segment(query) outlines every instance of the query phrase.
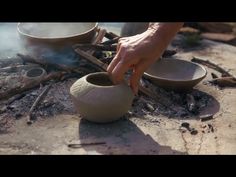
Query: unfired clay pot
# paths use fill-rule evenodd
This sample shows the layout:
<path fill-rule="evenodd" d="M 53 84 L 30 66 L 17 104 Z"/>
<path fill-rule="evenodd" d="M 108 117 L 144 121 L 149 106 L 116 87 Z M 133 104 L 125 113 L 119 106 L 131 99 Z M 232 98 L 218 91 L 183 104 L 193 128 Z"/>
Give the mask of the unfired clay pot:
<path fill-rule="evenodd" d="M 71 86 L 70 91 L 75 107 L 80 115 L 85 119 L 94 122 L 98 123 L 102 123 L 111 122 L 117 120 L 127 113 L 127 112 L 131 107 L 134 96 L 133 92 L 128 85 L 124 83 L 117 85 L 113 85 L 109 78 L 108 74 L 105 72 L 100 72 L 96 73 L 93 73 L 85 76 L 78 80 Z"/>

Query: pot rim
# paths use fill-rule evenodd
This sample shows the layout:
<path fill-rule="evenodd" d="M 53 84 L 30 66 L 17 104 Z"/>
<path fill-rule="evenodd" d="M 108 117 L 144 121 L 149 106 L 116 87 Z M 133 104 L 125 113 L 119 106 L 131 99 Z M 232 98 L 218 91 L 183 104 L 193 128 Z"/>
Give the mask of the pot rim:
<path fill-rule="evenodd" d="M 105 75 L 109 77 L 108 73 L 106 72 L 94 72 L 96 73 L 91 73 L 85 76 L 85 78 L 84 78 L 87 83 L 97 88 L 113 88 L 118 87 L 122 85 L 125 85 L 125 82 L 119 83 L 121 84 L 116 84 L 115 86 L 115 84 L 107 86 L 97 85 L 92 83 L 87 80 L 88 77 L 96 75 Z"/>
<path fill-rule="evenodd" d="M 157 76 L 155 75 L 150 74 L 146 71 L 144 72 L 144 76 L 151 78 L 151 79 L 155 79 L 168 82 L 184 83 L 198 81 L 198 80 L 202 80 L 206 77 L 208 73 L 205 67 L 200 64 L 184 60 L 180 59 L 176 59 L 182 62 L 184 62 L 189 63 L 198 67 L 202 69 L 203 72 L 202 76 L 200 76 L 194 79 L 187 79 L 183 80 L 177 79 L 175 80 Z M 171 61 L 175 59 L 166 58 L 163 60 L 167 60 Z"/>
<path fill-rule="evenodd" d="M 23 23 L 19 22 L 17 25 L 17 31 L 22 35 L 26 37 L 28 37 L 36 39 L 47 40 L 47 39 L 50 40 L 60 40 L 76 37 L 81 36 L 89 33 L 94 30 L 98 27 L 98 22 L 91 22 L 92 23 L 94 23 L 94 27 L 93 27 L 90 29 L 82 33 L 74 34 L 76 35 L 71 35 L 60 37 L 40 37 L 33 35 L 28 34 L 22 31 L 20 27 Z M 87 22 L 89 23 L 91 23 L 89 22 Z"/>

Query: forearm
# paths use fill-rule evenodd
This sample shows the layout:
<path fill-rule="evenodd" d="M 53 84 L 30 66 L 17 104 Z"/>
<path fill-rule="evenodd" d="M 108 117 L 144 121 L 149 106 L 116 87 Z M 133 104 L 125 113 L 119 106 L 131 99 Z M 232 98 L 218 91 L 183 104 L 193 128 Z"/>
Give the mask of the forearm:
<path fill-rule="evenodd" d="M 156 50 L 154 54 L 155 56 L 155 57 L 159 58 L 160 57 L 171 42 L 174 37 L 178 32 L 181 27 L 182 27 L 184 23 L 180 22 L 176 22 L 172 23 L 150 23 L 147 32 L 151 37 L 152 44 L 155 46 L 156 46 Z"/>

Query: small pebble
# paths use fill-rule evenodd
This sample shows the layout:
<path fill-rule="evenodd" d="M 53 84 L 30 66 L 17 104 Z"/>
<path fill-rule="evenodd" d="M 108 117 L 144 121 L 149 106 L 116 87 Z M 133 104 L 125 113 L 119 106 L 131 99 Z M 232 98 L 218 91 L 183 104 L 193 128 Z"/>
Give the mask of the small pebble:
<path fill-rule="evenodd" d="M 184 122 L 180 125 L 183 127 L 187 128 L 188 129 L 190 125 L 189 123 L 185 122 Z"/>
<path fill-rule="evenodd" d="M 147 103 L 145 104 L 145 108 L 149 111 L 153 112 L 155 109 L 151 104 Z"/>
<path fill-rule="evenodd" d="M 199 132 L 197 130 L 193 129 L 193 131 L 192 129 L 190 133 L 193 135 L 195 135 Z"/>
<path fill-rule="evenodd" d="M 23 116 L 21 113 L 17 113 L 14 115 L 16 119 L 18 119 Z"/>

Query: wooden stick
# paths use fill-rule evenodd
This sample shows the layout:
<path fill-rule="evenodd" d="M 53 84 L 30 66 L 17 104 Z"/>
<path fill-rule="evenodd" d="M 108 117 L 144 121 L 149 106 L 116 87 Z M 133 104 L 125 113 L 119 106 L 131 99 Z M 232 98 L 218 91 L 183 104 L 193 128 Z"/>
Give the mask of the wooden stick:
<path fill-rule="evenodd" d="M 82 57 L 90 62 L 94 64 L 104 71 L 106 71 L 106 69 L 108 66 L 108 65 L 102 62 L 95 57 L 88 53 L 81 50 L 81 49 L 78 48 L 74 50 Z"/>
<path fill-rule="evenodd" d="M 178 52 L 175 50 L 165 50 L 162 56 L 163 57 L 169 57 L 174 55 Z"/>
<path fill-rule="evenodd" d="M 91 48 L 97 50 L 114 51 L 116 51 L 117 45 L 115 44 L 116 45 L 111 45 L 97 44 L 77 44 L 73 46 L 74 49 L 79 48 Z"/>
<path fill-rule="evenodd" d="M 48 75 L 41 80 L 28 82 L 27 84 L 20 87 L 16 87 L 0 93 L 0 100 L 7 99 L 15 95 L 29 90 L 34 88 L 38 86 L 42 83 L 44 83 L 48 81 L 53 80 L 59 79 L 66 73 L 61 71 L 60 72 L 56 72 L 48 74 Z"/>
<path fill-rule="evenodd" d="M 100 29 L 96 38 L 95 39 L 92 43 L 94 45 L 95 45 L 102 42 L 103 39 L 106 33 L 106 30 L 104 29 Z M 87 51 L 89 53 L 87 54 L 93 55 L 94 54 L 94 50 L 91 50 L 91 49 Z"/>
<path fill-rule="evenodd" d="M 0 68 L 0 72 L 16 72 L 20 70 L 32 68 L 34 65 L 17 65 L 15 66 L 10 66 L 2 68 Z"/>
<path fill-rule="evenodd" d="M 151 98 L 152 98 L 159 103 L 168 108 L 171 108 L 169 107 L 173 104 L 168 100 L 167 100 L 162 97 L 161 97 L 157 94 L 153 92 L 149 89 L 145 87 L 140 84 L 139 85 L 139 91 L 145 95 Z"/>
<path fill-rule="evenodd" d="M 19 94 L 18 94 L 11 98 L 7 101 L 6 105 L 9 105 L 13 103 L 13 102 L 22 98 L 25 96 L 27 96 L 25 95 L 29 92 L 24 92 Z"/>
<path fill-rule="evenodd" d="M 115 37 L 115 38 L 108 40 L 102 43 L 102 44 L 107 45 L 112 45 L 110 44 L 118 43 L 118 42 L 121 37 Z"/>
<path fill-rule="evenodd" d="M 191 61 L 197 63 L 202 64 L 219 72 L 225 77 L 235 77 L 232 75 L 227 71 L 214 63 L 211 62 L 211 61 L 198 58 L 194 57 L 193 58 Z"/>
<path fill-rule="evenodd" d="M 27 124 L 29 125 L 33 123 L 32 114 L 34 110 L 40 103 L 45 97 L 48 92 L 50 89 L 52 85 L 53 84 L 51 84 L 47 86 L 37 98 L 34 103 L 30 109 L 27 120 Z"/>
<path fill-rule="evenodd" d="M 100 29 L 96 38 L 92 43 L 92 44 L 96 44 L 101 43 L 104 37 L 107 32 L 105 29 Z"/>
<path fill-rule="evenodd" d="M 112 32 L 108 32 L 110 33 L 106 33 L 105 36 L 106 38 L 110 39 L 110 40 L 118 37 L 121 37 Z"/>

